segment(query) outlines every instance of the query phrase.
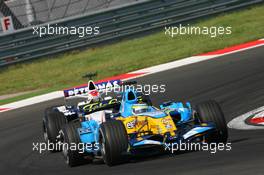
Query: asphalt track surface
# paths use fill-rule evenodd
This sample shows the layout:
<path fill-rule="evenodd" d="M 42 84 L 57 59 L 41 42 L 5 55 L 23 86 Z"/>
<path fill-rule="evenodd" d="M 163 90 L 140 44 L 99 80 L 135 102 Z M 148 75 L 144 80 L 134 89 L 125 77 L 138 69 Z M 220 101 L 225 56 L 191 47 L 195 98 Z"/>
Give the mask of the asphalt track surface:
<path fill-rule="evenodd" d="M 39 142 L 43 141 L 41 129 L 41 121 L 44 109 L 49 106 L 57 104 L 63 103 L 62 99 L 55 100 L 30 106 L 0 114 L 0 175 L 14 175 L 18 174 L 31 175 L 36 174 L 40 175 L 45 174 L 51 175 L 86 174 L 104 175 L 109 174 L 117 175 L 122 174 L 132 175 L 149 174 L 175 174 L 181 175 L 212 174 L 216 175 L 229 174 L 250 175 L 248 174 L 260 175 L 264 175 L 264 146 L 264 130 L 241 131 L 229 129 L 229 140 L 232 144 L 232 150 L 219 152 L 212 154 L 208 152 L 195 152 L 172 155 L 160 155 L 145 157 L 117 166 L 109 167 L 104 164 L 97 163 L 84 165 L 73 168 L 66 167 L 60 152 L 52 154 L 47 152 L 41 154 L 32 151 L 32 142 Z M 264 46 L 237 53 L 220 57 L 212 60 L 198 63 L 159 73 L 137 79 L 140 83 L 151 84 L 167 84 L 166 93 L 153 95 L 152 98 L 156 104 L 169 99 L 180 100 L 188 100 L 193 103 L 197 103 L 209 99 L 216 99 L 221 105 L 228 121 L 239 115 L 263 105 L 264 103 L 264 73 L 263 69 L 264 65 Z"/>

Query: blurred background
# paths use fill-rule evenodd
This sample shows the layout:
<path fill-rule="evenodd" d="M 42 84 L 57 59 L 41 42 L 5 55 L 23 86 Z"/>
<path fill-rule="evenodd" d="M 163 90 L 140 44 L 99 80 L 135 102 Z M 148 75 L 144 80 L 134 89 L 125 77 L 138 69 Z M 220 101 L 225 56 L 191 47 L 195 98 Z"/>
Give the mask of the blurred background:
<path fill-rule="evenodd" d="M 0 0 L 0 18 L 4 16 L 11 16 L 15 18 L 14 23 L 15 27 L 18 28 L 25 27 L 31 25 L 39 24 L 52 21 L 83 14 L 90 13 L 97 11 L 101 9 L 106 9 L 110 7 L 118 6 L 128 4 L 128 3 L 141 1 L 143 0 Z M 3 30 L 0 28 L 0 32 Z"/>
<path fill-rule="evenodd" d="M 246 37 L 254 37 L 253 39 L 257 39 L 263 33 L 261 29 L 258 25 L 261 25 L 262 10 L 256 9 L 252 11 L 254 23 L 251 23 L 252 18 L 249 17 L 248 21 L 239 22 L 237 18 L 242 19 L 246 19 L 247 17 L 233 17 L 230 19 L 223 14 L 231 11 L 254 8 L 263 6 L 264 0 L 0 0 L 0 19 L 1 23 L 0 32 L 0 69 L 9 65 L 39 58 L 46 58 L 57 57 L 57 54 L 66 54 L 66 51 L 75 51 L 91 49 L 136 38 L 140 38 L 160 32 L 159 39 L 152 41 L 139 44 L 147 47 L 144 48 L 153 48 L 157 47 L 163 54 L 160 44 L 148 47 L 149 43 L 159 43 L 164 39 L 165 45 L 169 44 L 163 33 L 164 27 L 188 24 L 195 24 L 196 22 L 211 18 L 214 21 L 204 26 L 217 26 L 221 24 L 224 27 L 233 26 L 238 22 L 239 29 L 243 29 L 242 25 L 250 25 L 244 27 L 245 29 L 253 27 L 254 34 L 245 34 L 240 30 L 232 35 L 235 42 L 240 38 L 234 34 L 241 34 L 241 37 L 244 41 L 253 40 Z M 46 26 L 59 26 L 67 28 L 91 27 L 100 29 L 100 35 L 91 35 L 87 34 L 82 37 L 77 34 L 47 34 L 40 36 L 33 33 L 33 26 L 41 27 L 45 30 L 49 30 Z M 190 49 L 193 49 L 198 47 L 186 47 L 188 53 L 196 53 Z M 131 47 L 134 54 L 134 49 L 138 44 L 133 45 L 129 44 L 126 48 Z M 216 20 L 221 17 L 225 18 L 220 23 Z M 174 58 L 171 53 L 165 58 Z M 173 45 L 172 51 L 174 50 L 176 41 Z M 221 45 L 217 41 L 217 48 Z M 231 38 L 227 38 L 229 43 Z M 149 56 L 144 51 L 144 55 Z M 227 44 L 226 40 L 223 45 Z M 199 39 L 194 40 L 199 42 Z"/>

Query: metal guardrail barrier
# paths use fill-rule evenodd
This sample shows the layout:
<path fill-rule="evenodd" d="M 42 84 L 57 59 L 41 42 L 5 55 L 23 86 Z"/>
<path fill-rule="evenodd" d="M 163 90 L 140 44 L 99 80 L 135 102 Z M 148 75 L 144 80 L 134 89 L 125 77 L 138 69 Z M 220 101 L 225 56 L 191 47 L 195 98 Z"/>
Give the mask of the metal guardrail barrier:
<path fill-rule="evenodd" d="M 15 23 L 20 23 L 21 27 L 19 28 L 23 28 L 31 25 L 35 25 L 53 21 L 66 18 L 66 17 L 78 15 L 85 14 L 92 11 L 96 11 L 102 9 L 107 9 L 119 5 L 131 3 L 132 2 L 141 1 L 143 0 L 0 0 L 0 16 L 1 18 L 1 13 L 5 16 L 12 16 L 17 21 L 19 21 Z M 1 27 L 0 30 L 1 33 Z"/>
<path fill-rule="evenodd" d="M 184 22 L 207 16 L 214 14 L 231 10 L 255 4 L 264 2 L 264 0 L 183 0 L 148 0 L 141 2 L 97 12 L 83 16 L 76 17 L 61 21 L 55 21 L 49 25 L 69 26 L 100 26 L 100 34 L 95 36 L 87 35 L 81 38 L 76 35 L 46 35 L 40 38 L 38 35 L 33 35 L 33 29 L 31 28 L 23 29 L 12 34 L 0 35 L 0 66 L 3 66 L 22 61 L 54 54 L 77 48 L 93 46 L 100 43 L 113 40 L 148 31 L 162 27 Z"/>

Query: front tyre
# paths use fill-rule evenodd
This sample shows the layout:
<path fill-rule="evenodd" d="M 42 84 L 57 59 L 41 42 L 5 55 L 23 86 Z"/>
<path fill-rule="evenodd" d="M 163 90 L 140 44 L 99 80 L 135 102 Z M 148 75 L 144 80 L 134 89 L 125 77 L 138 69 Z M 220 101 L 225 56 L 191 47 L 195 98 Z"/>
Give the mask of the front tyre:
<path fill-rule="evenodd" d="M 50 108 L 46 109 L 44 118 L 42 123 L 44 140 L 50 143 L 54 146 L 48 149 L 52 152 L 60 151 L 60 147 L 59 149 L 56 145 L 58 143 L 58 139 L 57 138 L 59 135 L 59 131 L 60 131 L 62 126 L 67 122 L 65 116 L 61 112 L 54 110 L 53 106 L 52 108 Z"/>
<path fill-rule="evenodd" d="M 104 162 L 109 166 L 111 166 L 122 163 L 124 160 L 123 153 L 127 152 L 128 146 L 128 138 L 126 130 L 123 123 L 121 121 L 117 120 L 111 120 L 101 124 L 100 131 L 100 140 L 101 152 Z"/>
<path fill-rule="evenodd" d="M 75 121 L 70 122 L 63 127 L 61 133 L 61 137 L 63 141 L 63 156 L 67 165 L 68 165 L 71 167 L 83 164 L 85 161 L 84 157 L 84 153 L 81 152 L 84 150 L 78 150 L 78 145 L 81 143 L 77 128 L 81 128 L 81 125 L 79 121 L 77 120 L 73 120 Z M 76 145 L 72 147 L 75 148 L 77 148 L 73 150 L 71 146 L 71 145 Z"/>
<path fill-rule="evenodd" d="M 226 121 L 222 110 L 220 106 L 216 101 L 212 100 L 205 102 L 198 105 L 197 106 L 196 110 L 198 115 L 199 120 L 202 122 L 212 122 L 215 124 L 217 132 L 217 134 L 209 138 L 208 142 L 225 143 L 227 142 L 228 135 L 228 131 Z"/>

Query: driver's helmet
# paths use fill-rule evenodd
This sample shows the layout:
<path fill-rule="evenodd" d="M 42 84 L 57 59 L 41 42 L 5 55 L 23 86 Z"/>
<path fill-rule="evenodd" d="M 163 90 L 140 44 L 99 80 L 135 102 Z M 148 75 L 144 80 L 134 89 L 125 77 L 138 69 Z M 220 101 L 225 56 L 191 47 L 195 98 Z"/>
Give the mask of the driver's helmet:
<path fill-rule="evenodd" d="M 100 94 L 96 86 L 95 87 L 95 83 L 91 80 L 89 80 L 88 83 L 88 103 L 98 102 L 100 99 Z"/>
<path fill-rule="evenodd" d="M 93 90 L 88 92 L 88 102 L 92 103 L 90 102 L 96 102 L 100 101 L 100 94 L 98 90 L 96 89 Z"/>
<path fill-rule="evenodd" d="M 148 106 L 147 104 L 134 104 L 132 107 L 132 113 L 135 114 L 139 114 L 143 113 L 148 112 L 149 107 Z"/>

